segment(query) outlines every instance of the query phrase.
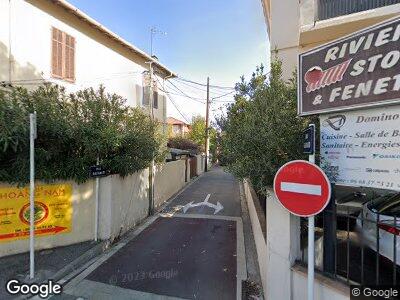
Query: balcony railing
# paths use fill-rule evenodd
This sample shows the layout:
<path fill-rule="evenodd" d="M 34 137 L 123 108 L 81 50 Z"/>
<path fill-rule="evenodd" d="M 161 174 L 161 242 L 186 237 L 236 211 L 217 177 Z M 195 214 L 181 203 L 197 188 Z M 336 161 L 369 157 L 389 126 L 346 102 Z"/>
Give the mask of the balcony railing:
<path fill-rule="evenodd" d="M 318 0 L 318 19 L 323 20 L 340 16 L 354 13 L 368 10 L 381 7 L 400 3 L 400 0 Z"/>

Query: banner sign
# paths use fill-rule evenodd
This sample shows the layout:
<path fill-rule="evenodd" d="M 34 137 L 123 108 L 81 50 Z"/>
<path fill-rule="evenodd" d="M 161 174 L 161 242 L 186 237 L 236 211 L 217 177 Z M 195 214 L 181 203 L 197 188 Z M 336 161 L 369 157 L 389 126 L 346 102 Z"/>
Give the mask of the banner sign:
<path fill-rule="evenodd" d="M 54 185 L 38 185 L 35 189 L 35 236 L 40 236 L 70 232 L 72 225 L 72 212 L 73 210 L 71 201 L 72 193 L 72 186 L 69 184 L 56 184 Z M 29 199 L 29 187 L 24 188 L 10 187 L 5 188 L 0 188 L 0 242 L 23 239 L 29 237 L 30 204 Z"/>
<path fill-rule="evenodd" d="M 349 112 L 342 114 L 335 114 L 320 116 L 321 128 L 321 141 L 320 145 L 321 161 L 321 166 L 332 182 L 345 185 L 371 187 L 394 190 L 400 190 L 400 106 Z"/>
<path fill-rule="evenodd" d="M 385 105 L 400 102 L 400 18 L 398 18 L 381 23 L 319 47 L 299 55 L 298 82 L 298 115 L 308 115 L 339 111 L 369 106 Z"/>

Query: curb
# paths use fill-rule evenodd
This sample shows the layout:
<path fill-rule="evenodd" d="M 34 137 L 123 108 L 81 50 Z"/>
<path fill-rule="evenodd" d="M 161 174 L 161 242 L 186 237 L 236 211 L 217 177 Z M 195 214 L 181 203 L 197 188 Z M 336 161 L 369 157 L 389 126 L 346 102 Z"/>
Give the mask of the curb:
<path fill-rule="evenodd" d="M 71 262 L 49 277 L 38 283 L 43 283 L 49 280 L 53 280 L 53 281 L 57 282 L 68 276 L 70 274 L 80 269 L 81 267 L 101 254 L 109 247 L 109 241 L 103 241 L 98 243 Z M 37 296 L 30 294 L 25 295 L 15 298 L 19 300 L 35 298 Z"/>
<path fill-rule="evenodd" d="M 70 263 L 61 269 L 49 278 L 47 279 L 51 279 L 55 281 L 58 281 L 74 271 L 75 271 L 92 259 L 101 254 L 109 247 L 109 241 L 101 241 L 101 242 L 97 244 L 93 247 L 88 250 L 81 255 Z"/>

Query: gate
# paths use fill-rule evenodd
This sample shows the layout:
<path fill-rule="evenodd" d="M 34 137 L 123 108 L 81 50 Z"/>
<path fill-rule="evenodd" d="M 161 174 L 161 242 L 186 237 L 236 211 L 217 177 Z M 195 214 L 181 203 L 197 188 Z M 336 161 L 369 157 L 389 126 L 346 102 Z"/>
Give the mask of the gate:
<path fill-rule="evenodd" d="M 192 178 L 196 176 L 197 176 L 197 157 L 191 157 L 190 160 L 190 178 Z"/>

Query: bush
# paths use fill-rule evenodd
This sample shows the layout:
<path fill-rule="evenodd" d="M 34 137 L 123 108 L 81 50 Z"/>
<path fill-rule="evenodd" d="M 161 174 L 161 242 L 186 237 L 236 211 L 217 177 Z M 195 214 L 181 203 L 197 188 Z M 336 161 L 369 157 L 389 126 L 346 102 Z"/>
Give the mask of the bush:
<path fill-rule="evenodd" d="M 277 61 L 272 63 L 269 77 L 265 74 L 262 65 L 253 75 L 249 83 L 243 80 L 236 85 L 237 93 L 234 104 L 228 106 L 226 115 L 222 116 L 217 122 L 222 129 L 221 140 L 222 153 L 220 158 L 230 171 L 240 178 L 250 178 L 257 192 L 265 195 L 267 187 L 271 185 L 276 172 L 285 163 L 294 159 L 300 159 L 304 157 L 302 152 L 303 132 L 309 120 L 297 116 L 297 90 L 295 77 L 287 83 L 281 77 L 281 63 Z"/>
<path fill-rule="evenodd" d="M 29 181 L 29 112 L 37 111 L 37 138 L 35 142 L 35 176 L 37 180 L 51 181 L 60 179 L 83 182 L 89 178 L 88 168 L 99 158 L 101 164 L 110 170 L 112 174 L 118 174 L 125 176 L 147 167 L 152 159 L 156 157 L 160 142 L 156 137 L 159 125 L 138 109 L 130 108 L 120 96 L 106 93 L 102 86 L 98 90 L 86 89 L 73 94 L 66 94 L 63 88 L 52 85 L 44 85 L 31 92 L 22 87 L 15 88 L 9 93 L 0 91 L 0 181 L 23 184 Z"/>
<path fill-rule="evenodd" d="M 172 137 L 174 138 L 169 138 L 168 143 L 168 147 L 173 148 L 184 150 L 188 150 L 192 152 L 190 153 L 197 154 L 198 154 L 200 150 L 200 148 L 198 144 L 186 138 L 180 137 Z"/>

